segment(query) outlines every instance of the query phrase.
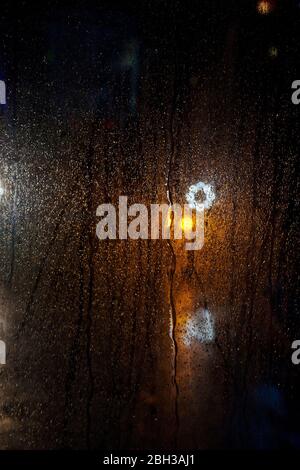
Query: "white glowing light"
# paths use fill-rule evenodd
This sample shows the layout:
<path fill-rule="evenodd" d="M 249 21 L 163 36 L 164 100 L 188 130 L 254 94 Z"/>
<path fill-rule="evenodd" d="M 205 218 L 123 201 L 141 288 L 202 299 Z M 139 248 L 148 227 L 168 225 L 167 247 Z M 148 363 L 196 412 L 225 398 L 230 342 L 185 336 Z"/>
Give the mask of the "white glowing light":
<path fill-rule="evenodd" d="M 5 105 L 6 103 L 6 86 L 4 81 L 2 80 L 0 80 L 0 103 L 1 105 Z"/>
<path fill-rule="evenodd" d="M 4 194 L 4 192 L 5 192 L 3 187 L 2 186 L 0 182 L 0 200 L 1 198 Z"/>
<path fill-rule="evenodd" d="M 186 195 L 186 199 L 189 205 L 193 209 L 195 209 L 200 212 L 204 209 L 210 209 L 216 197 L 212 185 L 202 182 L 198 182 L 190 187 L 188 192 Z M 198 201 L 196 198 L 197 193 L 202 191 L 205 196 L 205 200 L 202 202 Z"/>
<path fill-rule="evenodd" d="M 0 340 L 0 363 L 1 365 L 5 365 L 6 363 L 6 345 L 4 341 L 2 340 Z"/>
<path fill-rule="evenodd" d="M 193 318 L 189 319 L 187 323 L 184 336 L 183 341 L 186 346 L 190 346 L 193 340 L 203 343 L 207 343 L 213 341 L 215 337 L 214 322 L 211 313 L 206 309 L 198 309 Z"/>

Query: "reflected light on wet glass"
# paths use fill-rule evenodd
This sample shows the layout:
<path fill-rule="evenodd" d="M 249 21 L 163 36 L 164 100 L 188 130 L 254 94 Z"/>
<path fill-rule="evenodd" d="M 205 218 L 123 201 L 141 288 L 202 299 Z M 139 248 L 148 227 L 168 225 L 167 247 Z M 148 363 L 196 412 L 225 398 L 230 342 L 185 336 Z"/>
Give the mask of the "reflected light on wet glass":
<path fill-rule="evenodd" d="M 193 219 L 191 217 L 185 216 L 184 216 L 181 221 L 181 227 L 185 232 L 190 231 L 192 230 L 193 226 Z"/>
<path fill-rule="evenodd" d="M 186 325 L 183 338 L 183 343 L 187 346 L 191 346 L 194 340 L 201 343 L 206 343 L 214 341 L 215 335 L 214 322 L 211 314 L 208 309 L 198 309 L 192 319 L 188 319 Z"/>
<path fill-rule="evenodd" d="M 194 223 L 193 218 L 189 216 L 183 216 L 180 221 L 180 225 L 182 230 L 185 232 L 191 231 L 193 229 Z M 167 227 L 171 227 L 172 221 L 171 212 L 169 211 L 166 222 Z M 173 222 L 174 224 L 174 220 L 173 218 Z M 179 220 L 178 223 L 179 225 Z"/>
<path fill-rule="evenodd" d="M 2 185 L 0 181 L 0 199 L 1 199 L 5 192 L 3 185 Z"/>
<path fill-rule="evenodd" d="M 272 8 L 270 2 L 265 0 L 263 0 L 258 2 L 257 7 L 258 12 L 263 15 L 266 15 L 270 13 Z"/>
<path fill-rule="evenodd" d="M 209 209 L 211 208 L 216 197 L 214 190 L 212 185 L 200 181 L 197 183 L 189 187 L 188 193 L 186 195 L 186 199 L 188 204 L 190 208 L 198 210 L 200 213 L 203 209 Z M 198 194 L 202 193 L 204 197 L 203 201 L 198 201 Z"/>

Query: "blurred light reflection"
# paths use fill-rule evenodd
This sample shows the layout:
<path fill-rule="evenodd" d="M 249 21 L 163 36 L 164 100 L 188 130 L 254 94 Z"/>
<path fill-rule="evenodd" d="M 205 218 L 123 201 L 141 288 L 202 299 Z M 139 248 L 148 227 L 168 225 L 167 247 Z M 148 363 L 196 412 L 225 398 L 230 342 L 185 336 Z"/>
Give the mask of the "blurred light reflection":
<path fill-rule="evenodd" d="M 202 211 L 204 207 L 204 209 L 210 209 L 212 206 L 216 196 L 215 195 L 212 185 L 201 182 L 201 181 L 191 186 L 190 187 L 188 192 L 186 195 L 186 199 L 190 207 L 199 211 Z M 202 192 L 206 198 L 201 202 L 197 200 L 196 195 Z"/>
<path fill-rule="evenodd" d="M 211 314 L 208 309 L 200 309 L 196 311 L 196 312 L 194 317 L 188 320 L 186 326 L 183 341 L 186 346 L 191 346 L 193 340 L 203 343 L 207 343 L 213 341 L 215 337 L 214 322 Z"/>

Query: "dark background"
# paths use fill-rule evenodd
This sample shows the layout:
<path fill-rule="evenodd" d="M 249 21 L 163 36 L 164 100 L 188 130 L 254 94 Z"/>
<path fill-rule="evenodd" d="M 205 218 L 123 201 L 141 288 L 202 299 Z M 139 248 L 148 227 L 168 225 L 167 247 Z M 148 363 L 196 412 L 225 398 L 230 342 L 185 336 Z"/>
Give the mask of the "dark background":
<path fill-rule="evenodd" d="M 256 1 L 152 1 L 134 2 L 2 2 L 0 17 L 0 76 L 7 84 L 7 105 L 0 108 L 0 180 L 6 191 L 0 202 L 1 316 L 7 348 L 7 364 L 0 369 L 0 446 L 4 449 L 213 449 L 218 448 L 299 449 L 299 370 L 291 361 L 291 343 L 299 337 L 298 228 L 299 108 L 291 103 L 291 83 L 299 78 L 299 55 L 300 7 L 297 1 L 271 0 L 269 15 L 259 14 Z M 213 185 L 218 198 L 206 217 L 205 247 L 199 252 L 187 253 L 181 245 L 159 241 L 100 241 L 95 238 L 96 208 L 102 202 L 117 203 L 119 195 L 128 194 L 130 202 L 167 202 L 167 188 L 176 202 L 182 202 L 189 186 L 201 180 Z M 211 343 L 185 345 L 183 340 L 186 322 L 199 310 L 208 309 L 214 318 L 215 338 Z M 170 317 L 176 324 L 170 337 Z"/>

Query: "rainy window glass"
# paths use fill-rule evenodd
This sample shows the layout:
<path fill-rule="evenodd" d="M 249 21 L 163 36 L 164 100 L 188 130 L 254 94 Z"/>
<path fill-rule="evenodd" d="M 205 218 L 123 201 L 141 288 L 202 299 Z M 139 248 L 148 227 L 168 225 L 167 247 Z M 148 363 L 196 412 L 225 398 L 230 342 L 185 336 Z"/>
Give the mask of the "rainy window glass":
<path fill-rule="evenodd" d="M 300 332 L 298 267 L 300 68 L 300 7 L 298 1 L 270 0 L 137 1 L 15 2 L 2 0 L 0 16 L 0 450 L 75 449 L 113 451 L 247 449 L 300 449 Z"/>

